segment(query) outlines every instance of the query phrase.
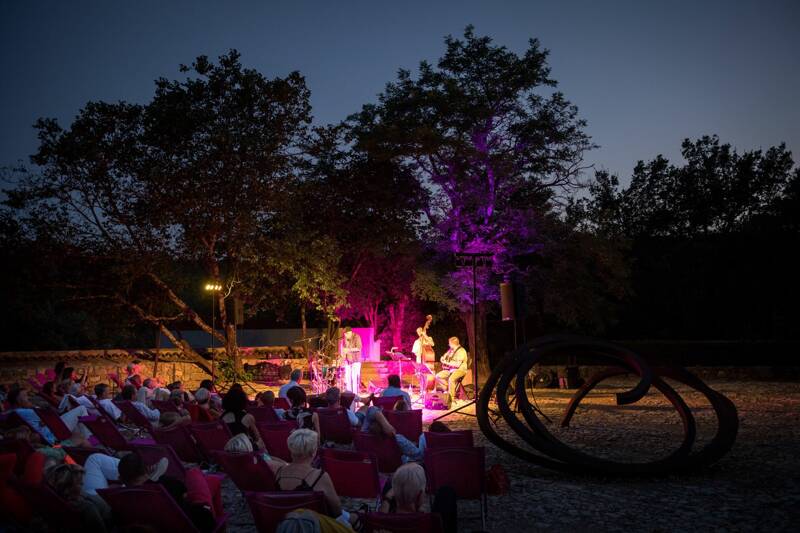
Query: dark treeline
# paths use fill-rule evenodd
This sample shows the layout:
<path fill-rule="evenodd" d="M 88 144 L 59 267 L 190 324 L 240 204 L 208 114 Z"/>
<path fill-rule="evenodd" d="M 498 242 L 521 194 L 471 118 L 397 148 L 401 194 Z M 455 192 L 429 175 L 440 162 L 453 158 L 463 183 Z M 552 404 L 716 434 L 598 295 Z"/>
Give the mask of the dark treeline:
<path fill-rule="evenodd" d="M 513 53 L 468 29 L 462 38 L 446 38 L 444 53 L 436 65 L 423 62 L 416 73 L 401 71 L 378 98 L 339 124 L 313 128 L 308 88 L 299 72 L 271 79 L 242 66 L 235 50 L 214 63 L 204 56 L 182 69 L 185 80 L 157 80 L 152 101 L 146 104 L 88 102 L 68 128 L 46 118 L 36 124 L 41 144 L 28 169 L 6 169 L 6 199 L 0 220 L 5 303 L 0 318 L 3 350 L 55 349 L 115 346 L 152 346 L 157 330 L 180 344 L 173 331 L 188 328 L 211 331 L 211 298 L 215 299 L 218 346 L 224 346 L 234 363 L 238 358 L 232 307 L 243 301 L 248 327 L 317 327 L 332 319 L 375 327 L 385 346 L 407 346 L 427 313 L 435 315 L 437 342 L 454 332 L 477 342 L 481 364 L 487 362 L 484 334 L 497 317 L 498 283 L 504 279 L 521 282 L 527 294 L 526 333 L 572 332 L 630 339 L 796 339 L 800 173 L 785 146 L 742 153 L 712 137 L 684 141 L 682 162 L 670 162 L 659 156 L 636 165 L 626 188 L 618 177 L 598 171 L 587 185 L 583 155 L 594 147 L 576 108 L 554 87 L 544 51 L 534 39 L 523 55 Z M 455 268 L 453 251 L 491 252 L 494 264 L 479 276 L 479 332 L 473 332 L 468 272 Z M 222 284 L 222 291 L 209 293 L 202 289 L 210 280 Z"/>

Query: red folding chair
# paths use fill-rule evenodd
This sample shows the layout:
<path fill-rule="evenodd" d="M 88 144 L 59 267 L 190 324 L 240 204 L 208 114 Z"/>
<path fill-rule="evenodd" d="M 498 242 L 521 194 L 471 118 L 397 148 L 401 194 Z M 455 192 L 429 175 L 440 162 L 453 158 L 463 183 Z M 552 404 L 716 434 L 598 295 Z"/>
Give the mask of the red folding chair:
<path fill-rule="evenodd" d="M 97 492 L 111 507 L 118 525 L 123 526 L 147 526 L 152 528 L 156 531 L 193 532 L 199 531 L 194 525 L 178 504 L 161 484 L 149 483 L 141 486 L 100 489 Z M 213 531 L 220 531 L 224 526 L 228 516 L 224 514 L 217 518 L 215 527 Z"/>
<path fill-rule="evenodd" d="M 347 414 L 343 408 L 320 408 L 315 411 L 319 419 L 320 437 L 320 442 L 335 442 L 341 444 L 351 444 L 353 441 L 353 430 Z"/>
<path fill-rule="evenodd" d="M 56 439 L 60 441 L 69 439 L 71 437 L 72 433 L 60 417 L 57 412 L 50 409 L 38 408 L 34 408 L 34 410 L 41 420 L 44 425 L 49 428 L 51 432 L 55 435 Z"/>
<path fill-rule="evenodd" d="M 243 492 L 248 491 L 265 492 L 278 490 L 276 486 L 274 474 L 269 466 L 261 457 L 262 452 L 240 453 L 231 453 L 222 451 L 215 454 L 216 462 L 232 480 L 239 490 Z"/>
<path fill-rule="evenodd" d="M 62 449 L 79 465 L 83 466 L 90 455 L 97 453 L 104 453 L 104 450 L 100 448 L 84 447 L 75 447 L 63 446 Z"/>
<path fill-rule="evenodd" d="M 481 500 L 481 511 L 482 529 L 486 529 L 485 523 L 487 508 L 487 499 L 485 483 L 485 448 L 481 447 L 465 448 L 426 449 L 424 461 L 428 484 L 428 492 L 433 495 L 440 487 L 448 486 L 455 490 L 458 499 Z"/>
<path fill-rule="evenodd" d="M 55 492 L 45 481 L 35 485 L 26 484 L 18 480 L 10 479 L 9 484 L 21 495 L 34 511 L 34 515 L 41 517 L 52 527 L 56 530 L 78 531 L 83 521 L 80 512 L 72 505 Z"/>
<path fill-rule="evenodd" d="M 375 397 L 373 400 L 373 404 L 378 407 L 379 407 L 385 411 L 389 411 L 394 410 L 394 406 L 398 400 L 402 398 L 401 396 L 394 396 L 392 397 Z"/>
<path fill-rule="evenodd" d="M 116 401 L 112 401 L 120 410 L 130 422 L 142 428 L 151 433 L 154 428 L 149 419 L 133 405 L 131 401 Z"/>
<path fill-rule="evenodd" d="M 417 443 L 422 433 L 422 410 L 396 411 L 392 410 L 390 411 L 384 411 L 384 415 L 389 423 L 394 427 L 397 432 L 412 441 Z"/>
<path fill-rule="evenodd" d="M 200 463 L 202 459 L 201 453 L 198 449 L 190 433 L 187 425 L 179 425 L 168 429 L 155 428 L 152 433 L 155 442 L 161 445 L 165 445 L 170 446 L 181 460 L 190 463 Z"/>
<path fill-rule="evenodd" d="M 388 531 L 394 533 L 443 533 L 443 527 L 441 516 L 437 513 L 402 513 L 404 514 L 371 512 L 366 514 L 364 521 L 365 533 L 372 533 L 378 531 Z"/>
<path fill-rule="evenodd" d="M 375 499 L 377 508 L 380 502 L 381 490 L 377 460 L 374 455 L 365 452 L 344 450 L 322 449 L 322 468 L 331 478 L 338 495 L 356 498 Z"/>
<path fill-rule="evenodd" d="M 256 425 L 258 431 L 261 436 L 269 454 L 273 456 L 287 461 L 291 461 L 291 455 L 288 447 L 287 440 L 291 432 L 296 429 L 296 425 L 289 426 L 286 424 L 257 424 Z"/>
<path fill-rule="evenodd" d="M 247 407 L 245 411 L 252 415 L 257 423 L 272 423 L 279 422 L 279 419 L 273 408 L 269 407 L 255 407 Z"/>
<path fill-rule="evenodd" d="M 245 498 L 250 508 L 258 533 L 274 533 L 278 525 L 288 513 L 300 508 L 311 510 L 323 514 L 325 513 L 324 493 L 320 492 L 300 491 L 281 491 L 277 492 L 245 492 Z"/>
<path fill-rule="evenodd" d="M 100 416 L 107 418 L 109 421 L 113 422 L 115 421 L 113 417 L 100 403 L 96 398 L 89 397 L 95 408 Z"/>
<path fill-rule="evenodd" d="M 426 446 L 427 449 L 462 448 L 473 448 L 473 435 L 472 430 L 459 430 L 448 432 L 425 432 Z"/>
<path fill-rule="evenodd" d="M 402 453 L 394 438 L 385 436 L 378 436 L 373 434 L 361 432 L 354 433 L 354 442 L 356 450 L 374 455 L 377 459 L 378 469 L 380 473 L 393 473 L 398 467 L 402 465 Z"/>
<path fill-rule="evenodd" d="M 276 397 L 274 401 L 274 408 L 286 410 L 290 410 L 291 406 L 289 402 L 288 399 L 280 397 Z"/>
<path fill-rule="evenodd" d="M 122 450 L 130 450 L 132 444 L 156 444 L 152 439 L 134 439 L 128 442 L 109 418 L 89 416 L 87 417 L 80 417 L 79 421 L 83 423 L 100 442 L 100 443 L 108 448 L 119 451 Z"/>
<path fill-rule="evenodd" d="M 219 421 L 214 422 L 194 423 L 189 425 L 189 431 L 201 452 L 209 461 L 213 461 L 214 452 L 223 451 L 225 446 L 232 436 L 226 423 Z"/>
<path fill-rule="evenodd" d="M 165 473 L 170 477 L 178 480 L 184 482 L 186 474 L 186 469 L 178 456 L 171 446 L 158 444 L 147 445 L 141 444 L 135 444 L 131 446 L 135 452 L 139 454 L 145 464 L 151 465 L 156 463 L 165 457 L 168 459 L 168 466 Z"/>
<path fill-rule="evenodd" d="M 121 381 L 116 373 L 108 373 L 107 376 L 120 390 L 124 387 L 124 383 Z"/>
<path fill-rule="evenodd" d="M 22 476 L 29 456 L 35 452 L 34 449 L 28 441 L 16 439 L 0 439 L 0 454 L 14 454 L 17 459 L 14 468 L 14 474 L 18 477 Z"/>

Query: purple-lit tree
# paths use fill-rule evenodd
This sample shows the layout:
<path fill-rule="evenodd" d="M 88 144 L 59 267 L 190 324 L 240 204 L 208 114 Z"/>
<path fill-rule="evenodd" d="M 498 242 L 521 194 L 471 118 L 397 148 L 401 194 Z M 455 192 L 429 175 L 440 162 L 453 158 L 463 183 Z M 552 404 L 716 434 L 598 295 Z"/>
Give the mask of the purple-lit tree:
<path fill-rule="evenodd" d="M 493 44 L 490 38 L 474 36 L 472 27 L 466 28 L 463 39 L 446 38 L 446 52 L 435 67 L 423 61 L 416 77 L 401 69 L 397 81 L 389 83 L 376 104 L 365 105 L 361 112 L 348 118 L 356 149 L 389 159 L 411 170 L 432 195 L 424 211 L 426 223 L 425 239 L 435 253 L 435 262 L 449 265 L 442 276 L 424 276 L 417 283 L 418 294 L 432 298 L 460 311 L 468 332 L 471 347 L 476 346 L 482 374 L 489 365 L 482 335 L 473 331 L 471 312 L 471 273 L 454 269 L 451 258 L 456 251 L 483 251 L 493 253 L 493 268 L 479 277 L 478 309 L 480 329 L 485 322 L 486 302 L 497 299 L 496 282 L 502 278 L 526 275 L 516 258 L 537 252 L 541 242 L 537 234 L 537 219 L 551 210 L 558 191 L 578 187 L 583 155 L 592 145 L 576 109 L 557 91 L 546 62 L 547 53 L 535 39 L 521 55 Z"/>

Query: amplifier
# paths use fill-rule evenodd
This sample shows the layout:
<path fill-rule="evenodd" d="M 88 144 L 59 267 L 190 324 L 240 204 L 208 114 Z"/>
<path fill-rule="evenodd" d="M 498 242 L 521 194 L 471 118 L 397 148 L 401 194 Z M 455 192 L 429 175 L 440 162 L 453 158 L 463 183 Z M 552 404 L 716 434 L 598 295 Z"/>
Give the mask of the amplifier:
<path fill-rule="evenodd" d="M 451 399 L 449 393 L 436 391 L 428 394 L 425 403 L 425 408 L 435 410 L 446 410 L 450 409 L 451 403 Z"/>

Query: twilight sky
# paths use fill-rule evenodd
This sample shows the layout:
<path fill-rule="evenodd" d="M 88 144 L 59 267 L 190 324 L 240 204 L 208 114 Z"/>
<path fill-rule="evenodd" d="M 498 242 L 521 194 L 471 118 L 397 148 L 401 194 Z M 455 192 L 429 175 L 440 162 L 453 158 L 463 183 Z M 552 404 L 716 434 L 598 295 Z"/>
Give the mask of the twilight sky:
<path fill-rule="evenodd" d="M 445 34 L 460 35 L 467 24 L 475 24 L 476 31 L 515 51 L 523 51 L 530 37 L 537 37 L 550 52 L 551 73 L 568 99 L 578 106 L 599 149 L 588 154 L 586 161 L 620 174 L 625 183 L 635 162 L 661 154 L 677 160 L 681 139 L 715 133 L 741 150 L 786 143 L 796 154 L 800 147 L 800 4 L 797 0 L 633 1 L 540 1 L 405 0 L 401 2 L 340 0 L 238 1 L 139 0 L 132 2 L 30 0 L 5 0 L 0 5 L 0 167 L 26 161 L 37 145 L 32 124 L 39 116 L 57 117 L 65 127 L 88 100 L 147 102 L 152 95 L 155 77 L 183 78 L 176 68 L 203 53 L 214 58 L 233 47 L 241 51 L 243 63 L 273 78 L 297 69 L 307 78 L 316 122 L 337 122 L 372 100 L 400 67 L 414 70 L 421 59 L 436 60 L 442 53 Z"/>

